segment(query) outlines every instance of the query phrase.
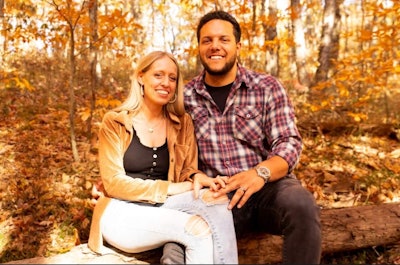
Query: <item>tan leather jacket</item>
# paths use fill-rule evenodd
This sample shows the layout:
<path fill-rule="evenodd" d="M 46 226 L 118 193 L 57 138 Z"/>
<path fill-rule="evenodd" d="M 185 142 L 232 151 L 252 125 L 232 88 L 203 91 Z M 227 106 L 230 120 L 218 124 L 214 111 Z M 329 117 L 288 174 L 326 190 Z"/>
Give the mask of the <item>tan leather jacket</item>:
<path fill-rule="evenodd" d="M 102 179 L 105 191 L 105 196 L 100 198 L 96 204 L 93 214 L 88 245 L 92 250 L 98 253 L 108 253 L 108 249 L 103 247 L 103 241 L 100 226 L 100 219 L 111 198 L 116 198 L 131 201 L 139 201 L 151 203 L 162 203 L 166 201 L 168 187 L 171 182 L 181 182 L 186 180 L 190 180 L 190 175 L 200 171 L 198 169 L 197 143 L 195 137 L 193 124 L 189 114 L 179 117 L 170 113 L 167 122 L 167 142 L 169 153 L 169 162 L 168 181 L 158 180 L 145 180 L 131 177 L 126 175 L 123 164 L 123 157 L 133 137 L 133 120 L 132 113 L 126 111 L 118 112 L 110 111 L 104 115 L 102 123 L 99 132 L 99 163 L 101 179 Z"/>

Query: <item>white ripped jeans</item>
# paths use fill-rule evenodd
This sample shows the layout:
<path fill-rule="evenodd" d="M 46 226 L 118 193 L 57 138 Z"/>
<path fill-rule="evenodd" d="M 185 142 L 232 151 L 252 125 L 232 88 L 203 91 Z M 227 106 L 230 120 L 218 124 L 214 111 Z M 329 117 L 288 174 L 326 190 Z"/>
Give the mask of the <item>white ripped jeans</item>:
<path fill-rule="evenodd" d="M 185 264 L 238 264 L 237 246 L 232 214 L 227 208 L 227 203 L 206 203 L 199 199 L 195 200 L 192 191 L 180 194 L 171 196 L 160 207 L 156 207 L 144 204 L 140 204 L 113 199 L 106 208 L 101 220 L 102 233 L 105 241 L 117 248 L 130 253 L 136 253 L 160 247 L 169 242 L 177 242 L 185 246 Z M 200 198 L 206 190 L 202 189 L 200 193 Z M 203 218 L 209 224 L 204 224 Z M 203 219 L 195 217 L 200 215 Z"/>

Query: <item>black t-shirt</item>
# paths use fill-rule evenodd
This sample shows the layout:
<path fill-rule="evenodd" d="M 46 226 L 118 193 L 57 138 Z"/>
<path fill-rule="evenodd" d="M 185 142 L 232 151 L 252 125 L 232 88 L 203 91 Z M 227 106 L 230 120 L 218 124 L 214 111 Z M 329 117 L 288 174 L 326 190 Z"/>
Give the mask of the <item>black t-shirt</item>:
<path fill-rule="evenodd" d="M 226 101 L 232 87 L 233 83 L 231 83 L 225 86 L 219 87 L 217 87 L 211 86 L 207 84 L 205 84 L 207 90 L 217 105 L 221 112 L 223 112 L 225 108 Z"/>

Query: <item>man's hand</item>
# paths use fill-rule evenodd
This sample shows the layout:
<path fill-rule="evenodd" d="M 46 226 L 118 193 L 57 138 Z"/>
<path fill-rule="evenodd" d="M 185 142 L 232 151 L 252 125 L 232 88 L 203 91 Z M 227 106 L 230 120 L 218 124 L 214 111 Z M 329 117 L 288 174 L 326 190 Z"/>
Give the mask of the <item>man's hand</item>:
<path fill-rule="evenodd" d="M 212 191 L 217 191 L 220 189 L 225 187 L 228 180 L 228 177 L 224 176 L 218 176 L 214 178 L 209 177 L 206 175 L 202 173 L 196 173 L 193 179 L 194 197 L 197 199 L 199 196 L 199 191 L 204 187 L 208 187 Z M 212 196 L 216 198 L 220 196 Z"/>
<path fill-rule="evenodd" d="M 222 195 L 222 194 L 226 194 L 232 191 L 236 190 L 236 191 L 229 204 L 227 208 L 231 210 L 236 204 L 239 209 L 245 204 L 252 194 L 258 191 L 263 187 L 265 183 L 263 179 L 259 177 L 254 169 L 249 169 L 251 170 L 241 172 L 237 174 L 230 177 L 227 181 L 225 186 L 214 193 L 214 197 L 218 197 Z"/>

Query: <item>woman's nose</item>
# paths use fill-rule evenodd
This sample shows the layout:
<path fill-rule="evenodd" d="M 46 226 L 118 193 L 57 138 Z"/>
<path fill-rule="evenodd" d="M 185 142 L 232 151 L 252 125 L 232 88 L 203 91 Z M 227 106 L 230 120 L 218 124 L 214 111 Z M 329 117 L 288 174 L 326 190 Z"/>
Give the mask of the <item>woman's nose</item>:
<path fill-rule="evenodd" d="M 169 80 L 168 76 L 167 76 L 163 78 L 161 82 L 162 85 L 165 86 L 169 86 Z"/>

